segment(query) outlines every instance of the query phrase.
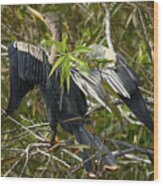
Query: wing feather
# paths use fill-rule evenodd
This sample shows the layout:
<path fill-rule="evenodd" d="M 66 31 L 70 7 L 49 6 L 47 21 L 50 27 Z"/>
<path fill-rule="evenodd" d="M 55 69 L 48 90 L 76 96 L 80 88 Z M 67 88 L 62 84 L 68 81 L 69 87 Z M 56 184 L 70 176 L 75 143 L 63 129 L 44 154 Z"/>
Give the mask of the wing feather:
<path fill-rule="evenodd" d="M 10 69 L 10 95 L 8 107 L 6 111 L 9 115 L 13 113 L 18 107 L 20 103 L 22 98 L 24 97 L 27 92 L 33 89 L 34 85 L 37 85 L 46 86 L 50 65 L 48 62 L 48 56 L 44 50 L 40 48 L 30 44 L 22 42 L 14 42 L 9 45 L 8 50 L 9 61 Z"/>
<path fill-rule="evenodd" d="M 105 102 L 105 97 L 103 89 L 101 85 L 102 85 L 102 81 L 106 82 L 114 90 L 127 105 L 140 121 L 146 125 L 152 132 L 153 130 L 153 122 L 151 118 L 150 114 L 147 108 L 144 100 L 142 96 L 138 87 L 140 83 L 140 81 L 138 75 L 127 65 L 125 60 L 122 55 L 118 54 L 117 55 L 117 60 L 114 66 L 110 67 L 105 67 L 99 70 L 95 69 L 89 74 L 84 73 L 86 72 L 82 72 L 79 70 L 73 70 L 72 75 L 72 77 L 74 81 L 87 97 L 88 95 L 92 97 L 103 106 L 109 110 L 109 106 Z"/>

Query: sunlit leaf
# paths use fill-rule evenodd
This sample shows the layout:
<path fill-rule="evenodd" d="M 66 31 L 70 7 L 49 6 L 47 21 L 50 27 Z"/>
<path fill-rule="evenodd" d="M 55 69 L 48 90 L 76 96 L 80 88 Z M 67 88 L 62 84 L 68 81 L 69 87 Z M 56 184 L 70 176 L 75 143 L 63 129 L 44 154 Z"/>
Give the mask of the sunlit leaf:
<path fill-rule="evenodd" d="M 64 52 L 63 47 L 63 46 L 62 42 L 61 42 L 54 40 L 53 42 L 55 46 L 57 51 L 60 52 Z"/>
<path fill-rule="evenodd" d="M 74 53 L 78 54 L 82 53 L 86 53 L 91 52 L 94 50 L 88 47 L 78 46 L 78 48 L 77 46 L 73 52 Z"/>
<path fill-rule="evenodd" d="M 80 67 L 84 70 L 88 70 L 89 68 L 86 62 L 70 54 L 69 56 L 71 60 L 75 62 L 80 65 Z"/>
<path fill-rule="evenodd" d="M 43 39 L 40 44 L 43 45 L 52 47 L 50 46 L 54 45 L 54 40 L 49 40 Z"/>
<path fill-rule="evenodd" d="M 53 66 L 50 72 L 49 77 L 51 77 L 54 72 L 59 65 L 64 61 L 65 57 L 66 56 L 62 56 L 58 58 L 53 65 Z"/>
<path fill-rule="evenodd" d="M 41 45 L 49 46 L 50 47 L 54 45 L 55 45 L 57 51 L 61 53 L 62 51 L 63 53 L 63 48 L 66 49 L 66 45 L 64 45 L 64 48 L 62 42 L 50 39 L 50 40 L 43 39 L 41 42 Z"/>
<path fill-rule="evenodd" d="M 63 35 L 62 46 L 63 52 L 67 52 L 65 51 L 68 50 L 67 45 L 68 36 L 65 34 Z"/>

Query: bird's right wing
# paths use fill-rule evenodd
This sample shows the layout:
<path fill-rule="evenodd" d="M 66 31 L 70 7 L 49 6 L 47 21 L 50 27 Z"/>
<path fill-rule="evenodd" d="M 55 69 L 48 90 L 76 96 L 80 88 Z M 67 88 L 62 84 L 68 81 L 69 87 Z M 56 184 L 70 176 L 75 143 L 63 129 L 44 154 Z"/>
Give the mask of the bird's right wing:
<path fill-rule="evenodd" d="M 34 85 L 38 84 L 41 85 L 45 85 L 48 78 L 48 70 L 49 66 L 48 61 L 48 56 L 44 50 L 40 48 L 30 44 L 22 42 L 14 42 L 9 45 L 8 49 L 10 78 L 10 97 L 8 107 L 6 111 L 6 113 L 10 115 L 11 114 L 17 109 L 21 101 L 21 100 L 24 96 L 29 90 L 33 89 Z"/>

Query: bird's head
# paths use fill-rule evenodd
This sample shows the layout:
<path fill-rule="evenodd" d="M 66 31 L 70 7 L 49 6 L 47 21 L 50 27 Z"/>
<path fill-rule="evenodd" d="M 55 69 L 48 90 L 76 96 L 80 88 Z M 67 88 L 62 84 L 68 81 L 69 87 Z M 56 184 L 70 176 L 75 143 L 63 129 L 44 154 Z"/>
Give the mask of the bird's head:
<path fill-rule="evenodd" d="M 46 25 L 50 30 L 53 36 L 53 39 L 57 40 L 61 40 L 61 27 L 59 18 L 56 14 L 55 16 L 54 13 L 48 13 L 42 14 L 34 9 L 30 7 L 27 7 L 30 12 L 35 16 L 40 19 L 40 20 L 46 24 Z"/>

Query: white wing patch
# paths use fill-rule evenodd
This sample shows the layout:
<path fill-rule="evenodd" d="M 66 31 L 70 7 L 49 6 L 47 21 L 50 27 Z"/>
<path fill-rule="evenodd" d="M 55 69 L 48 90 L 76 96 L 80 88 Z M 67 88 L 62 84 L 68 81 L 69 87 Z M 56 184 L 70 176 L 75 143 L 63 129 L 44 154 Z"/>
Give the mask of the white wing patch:
<path fill-rule="evenodd" d="M 121 80 L 117 74 L 116 74 L 114 70 L 110 69 L 103 69 L 101 73 L 102 77 L 113 89 L 116 93 L 120 94 L 125 97 L 128 98 L 130 98 L 130 96 L 128 92 L 123 85 L 122 81 Z"/>
<path fill-rule="evenodd" d="M 93 98 L 99 103 L 103 106 L 109 111 L 111 111 L 110 109 L 102 98 L 100 98 L 100 97 L 96 91 L 96 89 L 99 87 L 97 86 L 99 82 L 97 82 L 97 79 L 92 76 L 88 77 L 89 76 L 84 76 L 83 78 L 83 76 L 80 72 L 76 70 L 73 74 L 72 72 L 72 78 L 76 84 L 83 92 L 86 96 L 89 96 Z M 92 77 L 94 80 L 96 81 L 92 81 Z M 99 91 L 101 93 L 102 93 L 100 89 Z"/>
<path fill-rule="evenodd" d="M 13 45 L 15 49 L 16 47 L 19 51 L 29 53 L 29 54 L 37 59 L 42 62 L 44 61 L 44 58 L 45 54 L 47 55 L 46 51 L 45 51 L 42 49 L 31 44 L 30 44 L 23 42 L 14 42 Z"/>

